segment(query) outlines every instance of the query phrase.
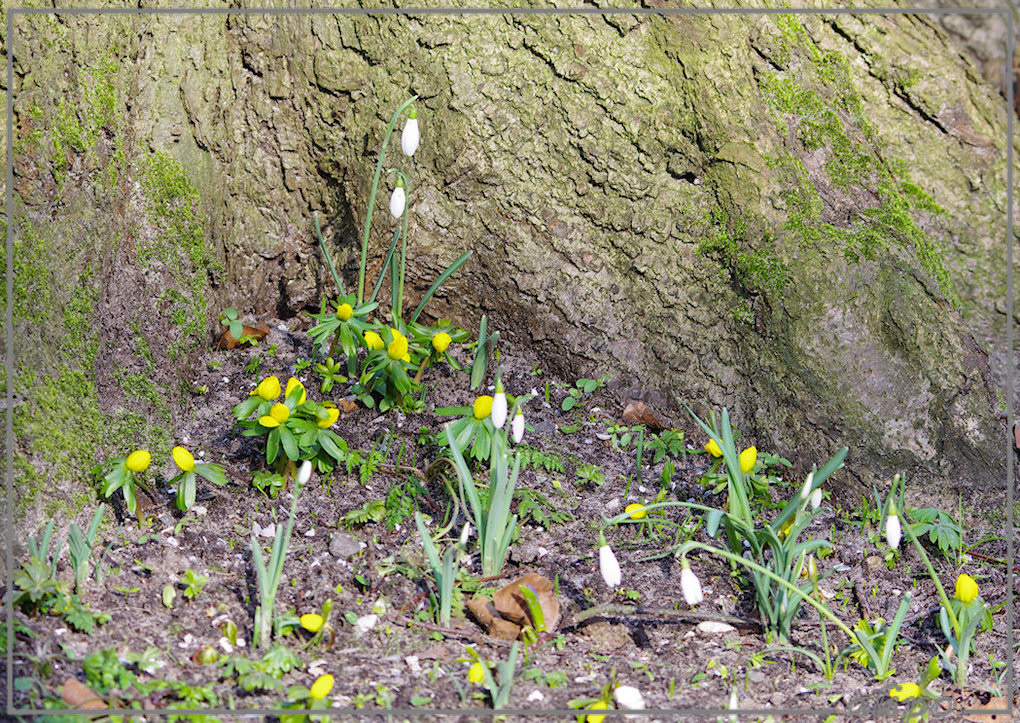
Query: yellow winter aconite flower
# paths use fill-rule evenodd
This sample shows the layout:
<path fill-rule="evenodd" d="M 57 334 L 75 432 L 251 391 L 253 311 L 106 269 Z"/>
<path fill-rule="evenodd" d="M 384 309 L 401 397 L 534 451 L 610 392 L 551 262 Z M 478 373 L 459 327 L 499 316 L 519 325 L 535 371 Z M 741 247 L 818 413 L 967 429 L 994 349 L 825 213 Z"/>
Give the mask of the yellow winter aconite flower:
<path fill-rule="evenodd" d="M 379 350 L 383 349 L 385 345 L 381 337 L 376 332 L 370 331 L 366 331 L 364 337 L 368 348 L 372 350 Z"/>
<path fill-rule="evenodd" d="M 353 315 L 353 308 L 351 304 L 345 303 L 339 306 L 336 312 L 336 317 L 342 321 L 347 321 L 351 319 Z"/>
<path fill-rule="evenodd" d="M 318 700 L 325 698 L 333 688 L 334 684 L 334 677 L 328 673 L 319 677 L 311 687 L 309 693 L 311 698 Z"/>
<path fill-rule="evenodd" d="M 318 632 L 322 627 L 325 621 L 321 615 L 315 614 L 305 614 L 300 617 L 300 623 L 302 627 L 312 633 Z"/>
<path fill-rule="evenodd" d="M 127 457 L 126 464 L 127 468 L 133 472 L 141 472 L 148 468 L 151 462 L 151 456 L 149 452 L 145 450 L 136 450 Z"/>
<path fill-rule="evenodd" d="M 265 401 L 273 401 L 280 395 L 281 387 L 279 380 L 276 376 L 269 376 L 261 381 L 257 388 L 249 396 L 258 396 Z"/>
<path fill-rule="evenodd" d="M 408 340 L 403 335 L 398 333 L 394 335 L 394 339 L 389 345 L 387 349 L 387 353 L 390 358 L 394 360 L 400 360 L 409 361 L 408 346 Z"/>
<path fill-rule="evenodd" d="M 445 332 L 439 332 L 432 338 L 431 342 L 433 347 L 437 352 L 442 353 L 446 351 L 452 341 L 451 336 Z"/>
<path fill-rule="evenodd" d="M 712 456 L 717 458 L 722 456 L 722 452 L 715 440 L 709 440 L 709 442 L 705 444 L 704 449 Z"/>
<path fill-rule="evenodd" d="M 281 403 L 275 403 L 271 409 L 269 414 L 259 418 L 259 424 L 265 427 L 271 428 L 278 427 L 289 419 L 290 411 L 286 405 Z"/>
<path fill-rule="evenodd" d="M 476 661 L 470 668 L 468 674 L 468 680 L 475 685 L 480 684 L 484 679 L 484 671 L 482 663 Z"/>
<path fill-rule="evenodd" d="M 902 702 L 920 697 L 922 693 L 921 689 L 916 683 L 910 682 L 901 684 L 894 688 L 890 692 L 890 696 Z"/>
<path fill-rule="evenodd" d="M 602 723 L 605 718 L 605 714 L 593 714 L 589 713 L 586 717 L 587 723 Z M 604 701 L 600 700 L 590 705 L 589 710 L 608 710 L 608 704 Z"/>
<path fill-rule="evenodd" d="M 961 574 L 957 577 L 956 586 L 955 597 L 963 603 L 969 603 L 978 597 L 979 591 L 976 581 L 970 576 L 966 574 Z"/>
<path fill-rule="evenodd" d="M 337 420 L 340 414 L 339 409 L 331 408 L 327 410 L 329 416 L 325 419 L 317 419 L 317 427 L 324 429 L 333 425 Z"/>
<path fill-rule="evenodd" d="M 193 455 L 186 449 L 181 446 L 175 446 L 172 450 L 172 457 L 177 466 L 184 472 L 189 472 L 193 470 L 195 465 L 195 461 Z"/>
<path fill-rule="evenodd" d="M 301 389 L 301 395 L 297 404 L 304 404 L 307 398 L 307 393 L 300 381 L 293 377 L 291 377 L 286 386 L 285 393 L 285 397 L 290 395 L 290 394 L 296 386 Z M 280 421 L 285 421 L 285 419 Z"/>
<path fill-rule="evenodd" d="M 757 451 L 755 447 L 751 446 L 741 452 L 739 459 L 741 469 L 744 474 L 750 473 L 754 468 L 757 458 Z"/>
<path fill-rule="evenodd" d="M 493 397 L 489 395 L 482 395 L 477 397 L 473 404 L 473 414 L 475 418 L 480 420 L 488 417 L 491 413 L 493 401 Z"/>
<path fill-rule="evenodd" d="M 633 503 L 625 507 L 625 512 L 630 513 L 630 518 L 637 520 L 643 519 L 648 515 L 643 505 L 639 503 Z"/>

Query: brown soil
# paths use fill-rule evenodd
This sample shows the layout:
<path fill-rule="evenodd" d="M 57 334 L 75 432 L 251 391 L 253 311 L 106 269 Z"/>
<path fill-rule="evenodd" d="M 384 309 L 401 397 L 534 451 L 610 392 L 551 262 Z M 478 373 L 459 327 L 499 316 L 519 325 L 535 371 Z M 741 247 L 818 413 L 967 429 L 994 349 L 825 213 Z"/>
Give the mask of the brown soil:
<path fill-rule="evenodd" d="M 568 413 L 559 409 L 571 380 L 551 380 L 517 349 L 501 350 L 509 393 L 540 393 L 528 406 L 526 444 L 562 460 L 564 471 L 525 468 L 518 485 L 546 496 L 551 510 L 571 518 L 545 527 L 532 520 L 522 527 L 501 579 L 480 581 L 477 554 L 464 569 L 461 587 L 490 592 L 520 574 L 535 572 L 557 582 L 561 616 L 558 629 L 520 654 L 509 709 L 564 719 L 569 700 L 595 697 L 611 682 L 639 687 L 650 710 L 720 709 L 735 689 L 740 709 L 752 709 L 754 718 L 813 719 L 827 715 L 882 718 L 900 715 L 887 693 L 892 684 L 911 681 L 944 641 L 935 621 L 939 601 L 917 553 L 905 544 L 890 571 L 881 559 L 885 546 L 875 528 L 860 525 L 861 501 L 840 499 L 838 477 L 827 488 L 837 490 L 807 534 L 835 540 L 835 552 L 819 564 L 835 613 L 850 625 L 865 616 L 892 619 L 902 593 L 914 595 L 890 680 L 878 681 L 857 663 L 839 667 L 831 684 L 805 655 L 768 651 L 748 581 L 719 558 L 695 554 L 691 564 L 704 586 L 705 601 L 691 611 L 679 591 L 679 562 L 672 556 L 642 561 L 666 549 L 675 534 L 621 525 L 606 534 L 623 567 L 623 585 L 613 592 L 600 577 L 596 542 L 602 517 L 617 514 L 631 501 L 650 502 L 658 492 L 664 463 L 644 466 L 637 481 L 633 445 L 621 452 L 603 438 L 629 402 L 604 387 Z M 333 600 L 331 644 L 305 650 L 308 635 L 300 630 L 281 639 L 304 662 L 283 677 L 284 685 L 310 686 L 320 672 L 336 676 L 328 702 L 355 718 L 392 709 L 399 720 L 433 709 L 464 710 L 463 720 L 483 718 L 490 705 L 482 689 L 467 683 L 468 644 L 492 664 L 506 660 L 510 643 L 489 637 L 463 613 L 464 594 L 457 594 L 452 627 L 440 629 L 430 615 L 422 548 L 413 521 L 414 505 L 439 523 L 453 507 L 441 483 L 424 474 L 441 453 L 431 438 L 446 420 L 431 413 L 437 407 L 471 403 L 466 374 L 441 366 L 426 372 L 425 412 L 381 414 L 361 407 L 341 418 L 335 429 L 354 449 L 383 451 L 387 463 L 362 485 L 357 472 L 314 477 L 302 492 L 276 611 L 317 612 L 327 599 Z M 176 430 L 182 443 L 227 468 L 231 482 L 221 489 L 200 481 L 198 505 L 182 518 L 166 488 L 171 462 L 155 476 L 160 493 L 146 504 L 150 522 L 141 528 L 117 506 L 118 521 L 103 526 L 95 551 L 107 550 L 98 576 L 91 577 L 83 601 L 112 619 L 89 635 L 74 631 L 60 617 L 15 615 L 33 634 L 18 633 L 14 646 L 17 709 L 59 701 L 60 687 L 70 676 L 84 682 L 83 657 L 109 647 L 122 656 L 155 647 L 162 665 L 154 677 L 212 687 L 219 708 L 275 709 L 287 700 L 287 692 L 247 693 L 218 664 L 193 662 L 204 645 L 225 657 L 221 624 L 230 619 L 246 645 L 234 652 L 251 656 L 256 586 L 249 547 L 252 530 L 285 523 L 292 498 L 289 489 L 272 501 L 251 486 L 251 472 L 266 466 L 260 440 L 245 439 L 232 430 L 231 409 L 268 373 L 287 380 L 297 358 L 313 356 L 306 334 L 283 329 L 277 320 L 259 347 L 207 351 L 189 384 L 209 391 L 194 395 L 187 418 Z M 967 688 L 956 689 L 945 674 L 930 687 L 946 701 L 930 705 L 931 712 L 956 717 L 962 709 L 986 703 L 1005 685 L 989 661 L 1010 660 L 1005 627 L 1005 567 L 987 560 L 1006 556 L 1000 500 L 966 499 L 963 506 L 965 544 L 977 543 L 963 569 L 978 578 L 983 598 L 996 609 L 994 629 L 979 635 Z M 710 464 L 704 453 L 677 457 L 666 498 L 725 505 L 698 481 Z M 155 710 L 176 702 L 165 693 L 143 695 L 131 689 L 95 691 L 104 702 Z M 818 616 L 803 611 L 794 628 L 794 643 L 820 653 Z M 388 500 L 384 520 L 345 527 L 344 516 L 372 500 Z M 189 568 L 210 578 L 195 600 L 185 600 L 181 578 Z M 351 621 L 368 614 L 380 599 L 386 606 L 374 628 L 359 635 Z M 951 593 L 957 570 L 931 547 L 933 562 Z M 697 451 L 705 440 L 689 420 L 673 419 Z M 797 479 L 770 488 L 771 498 L 782 502 L 800 489 Z M 584 464 L 598 466 L 603 483 L 585 483 L 577 474 Z M 729 632 L 704 632 L 695 626 L 719 618 L 732 623 Z M 349 558 L 340 549 L 333 537 L 348 536 L 361 545 Z M 320 399 L 318 379 L 309 369 L 300 374 L 313 398 Z M 177 597 L 169 610 L 160 600 L 165 584 L 175 585 Z M 682 525 L 690 514 L 675 506 L 662 515 Z M 908 507 L 924 507 L 921 491 L 908 488 Z M 57 577 L 72 580 L 65 546 Z M 582 611 L 607 604 L 616 607 L 588 618 Z M 830 639 L 842 649 L 847 641 L 829 625 Z M 703 528 L 691 520 L 696 539 L 707 542 Z M 257 372 L 245 371 L 255 357 L 263 360 Z M 757 502 L 765 520 L 776 513 Z M 806 467 L 826 460 L 790 460 Z M 84 527 L 93 513 L 88 509 L 77 522 Z M 651 719 L 675 719 L 678 713 L 664 713 Z M 261 536 L 267 556 L 272 537 Z M 128 666 L 143 681 L 153 677 Z"/>

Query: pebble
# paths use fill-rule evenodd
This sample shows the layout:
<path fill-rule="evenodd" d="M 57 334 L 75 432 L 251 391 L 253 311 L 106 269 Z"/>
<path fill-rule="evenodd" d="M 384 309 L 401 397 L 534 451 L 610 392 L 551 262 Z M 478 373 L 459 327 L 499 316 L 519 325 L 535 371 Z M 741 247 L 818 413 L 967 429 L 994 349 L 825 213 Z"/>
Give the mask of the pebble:
<path fill-rule="evenodd" d="M 227 654 L 231 654 L 234 649 L 226 637 L 221 637 L 218 642 L 222 650 Z"/>
<path fill-rule="evenodd" d="M 417 676 L 421 675 L 422 670 L 418 656 L 406 656 L 404 659 L 412 675 Z"/>
<path fill-rule="evenodd" d="M 329 546 L 329 551 L 334 557 L 344 559 L 350 558 L 361 551 L 363 544 L 351 535 L 344 533 L 335 533 L 332 537 Z"/>
<path fill-rule="evenodd" d="M 201 505 L 194 505 L 191 509 L 197 516 L 201 517 L 205 516 L 208 512 L 208 510 L 205 506 Z"/>
<path fill-rule="evenodd" d="M 611 511 L 616 509 L 620 507 L 621 501 L 617 498 L 615 498 L 606 504 L 606 510 Z"/>
<path fill-rule="evenodd" d="M 306 537 L 313 537 L 317 534 L 314 528 L 311 528 L 305 532 L 304 535 Z"/>
<path fill-rule="evenodd" d="M 539 702 L 544 701 L 545 697 L 540 691 L 536 689 L 528 696 L 526 700 L 530 702 Z"/>
<path fill-rule="evenodd" d="M 707 636 L 718 635 L 737 630 L 733 626 L 721 621 L 703 621 L 696 626 L 698 632 Z"/>
<path fill-rule="evenodd" d="M 360 635 L 366 633 L 375 627 L 378 621 L 379 616 L 376 614 L 371 614 L 359 617 L 355 625 L 355 634 Z"/>

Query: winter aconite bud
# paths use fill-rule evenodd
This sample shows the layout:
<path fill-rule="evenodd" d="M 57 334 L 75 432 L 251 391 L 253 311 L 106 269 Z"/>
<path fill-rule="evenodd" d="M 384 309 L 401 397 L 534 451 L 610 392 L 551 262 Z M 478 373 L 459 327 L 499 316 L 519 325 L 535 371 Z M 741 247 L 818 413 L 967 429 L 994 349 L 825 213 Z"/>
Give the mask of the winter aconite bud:
<path fill-rule="evenodd" d="M 193 470 L 195 466 L 195 461 L 193 455 L 186 449 L 181 446 L 175 446 L 172 451 L 172 456 L 174 461 L 181 470 L 185 472 L 189 472 Z"/>
<path fill-rule="evenodd" d="M 127 457 L 126 464 L 127 468 L 133 472 L 141 472 L 148 468 L 151 462 L 151 456 L 149 452 L 145 450 L 136 450 Z"/>

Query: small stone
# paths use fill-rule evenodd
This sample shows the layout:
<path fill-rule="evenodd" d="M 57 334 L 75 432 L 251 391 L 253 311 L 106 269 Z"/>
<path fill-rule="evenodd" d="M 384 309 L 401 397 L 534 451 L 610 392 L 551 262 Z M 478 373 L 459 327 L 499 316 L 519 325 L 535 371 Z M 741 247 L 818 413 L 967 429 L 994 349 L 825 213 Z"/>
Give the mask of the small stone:
<path fill-rule="evenodd" d="M 621 503 L 618 498 L 615 498 L 606 504 L 606 511 L 612 511 L 620 507 Z"/>
<path fill-rule="evenodd" d="M 234 648 L 226 637 L 221 637 L 218 642 L 221 648 L 226 654 L 230 654 L 233 652 Z"/>
<path fill-rule="evenodd" d="M 194 505 L 191 509 L 197 516 L 202 517 L 208 514 L 208 510 L 205 506 L 201 505 Z"/>
<path fill-rule="evenodd" d="M 544 701 L 545 697 L 540 691 L 536 689 L 528 696 L 526 700 L 530 702 L 539 702 Z"/>
<path fill-rule="evenodd" d="M 867 567 L 871 570 L 877 570 L 884 567 L 884 562 L 883 558 L 877 555 L 871 555 L 866 558 L 866 563 Z"/>
<path fill-rule="evenodd" d="M 421 675 L 422 670 L 418 656 L 406 656 L 404 659 L 412 675 L 417 676 Z"/>
<path fill-rule="evenodd" d="M 311 528 L 305 532 L 304 536 L 309 538 L 314 537 L 316 533 L 314 528 Z"/>
<path fill-rule="evenodd" d="M 704 621 L 695 626 L 698 632 L 707 637 L 728 633 L 737 630 L 733 626 L 721 621 Z"/>
<path fill-rule="evenodd" d="M 260 534 L 265 537 L 270 538 L 274 538 L 276 534 L 276 524 L 270 524 L 270 525 L 262 529 Z"/>
<path fill-rule="evenodd" d="M 347 559 L 355 555 L 361 551 L 362 547 L 362 543 L 349 534 L 338 532 L 333 535 L 329 547 L 329 552 L 335 557 L 339 559 Z"/>
<path fill-rule="evenodd" d="M 378 621 L 378 615 L 374 614 L 371 614 L 359 617 L 355 625 L 355 635 L 361 635 L 369 631 L 374 628 Z"/>

